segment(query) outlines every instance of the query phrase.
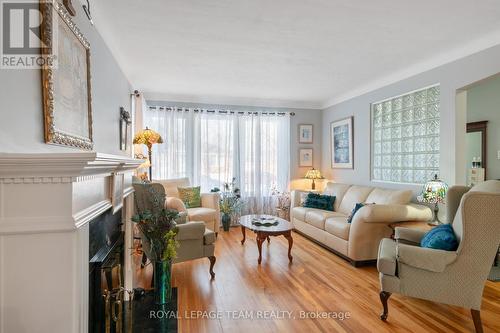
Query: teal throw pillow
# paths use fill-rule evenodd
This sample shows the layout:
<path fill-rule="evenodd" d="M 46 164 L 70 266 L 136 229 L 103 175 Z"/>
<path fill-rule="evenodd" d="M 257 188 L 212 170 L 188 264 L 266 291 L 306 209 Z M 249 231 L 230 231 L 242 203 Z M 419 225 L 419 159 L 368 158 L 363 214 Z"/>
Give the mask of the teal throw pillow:
<path fill-rule="evenodd" d="M 351 223 L 354 216 L 358 210 L 362 208 L 362 207 L 366 205 L 365 203 L 357 203 L 351 212 L 352 213 L 348 216 L 347 223 Z"/>
<path fill-rule="evenodd" d="M 421 247 L 428 248 L 444 250 L 449 251 L 455 251 L 458 247 L 458 241 L 453 229 L 450 224 L 443 224 L 433 228 L 425 234 L 420 243 Z"/>
<path fill-rule="evenodd" d="M 304 202 L 303 207 L 312 208 L 322 209 L 323 210 L 334 211 L 334 203 L 336 198 L 335 196 L 316 194 L 318 193 L 309 193 L 306 198 Z"/>

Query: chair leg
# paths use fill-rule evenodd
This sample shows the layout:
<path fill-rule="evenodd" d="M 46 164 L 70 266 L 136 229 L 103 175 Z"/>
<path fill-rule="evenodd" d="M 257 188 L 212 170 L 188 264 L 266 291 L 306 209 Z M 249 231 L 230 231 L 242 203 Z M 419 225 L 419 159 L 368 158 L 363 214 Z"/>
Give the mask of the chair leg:
<path fill-rule="evenodd" d="M 382 303 L 383 307 L 383 312 L 380 316 L 380 318 L 382 321 L 386 321 L 388 314 L 388 300 L 391 295 L 391 293 L 383 291 L 381 291 L 379 295 L 380 295 L 380 299 Z"/>
<path fill-rule="evenodd" d="M 473 320 L 475 328 L 476 333 L 483 333 L 483 329 L 481 320 L 480 315 L 480 311 L 478 310 L 471 309 L 471 313 Z"/>
<path fill-rule="evenodd" d="M 210 260 L 210 269 L 209 269 L 212 280 L 213 279 L 215 278 L 215 274 L 213 270 L 214 264 L 215 266 L 216 258 L 215 256 L 211 256 L 207 258 Z"/>

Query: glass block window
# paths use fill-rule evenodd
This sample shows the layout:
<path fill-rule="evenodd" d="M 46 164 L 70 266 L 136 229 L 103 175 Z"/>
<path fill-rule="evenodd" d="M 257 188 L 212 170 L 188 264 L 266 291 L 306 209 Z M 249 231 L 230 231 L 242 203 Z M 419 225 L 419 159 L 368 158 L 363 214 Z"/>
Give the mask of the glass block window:
<path fill-rule="evenodd" d="M 437 85 L 372 104 L 371 109 L 371 140 L 372 144 L 371 155 L 371 179 L 377 181 L 421 184 L 432 178 L 439 170 L 440 89 L 439 85 Z"/>

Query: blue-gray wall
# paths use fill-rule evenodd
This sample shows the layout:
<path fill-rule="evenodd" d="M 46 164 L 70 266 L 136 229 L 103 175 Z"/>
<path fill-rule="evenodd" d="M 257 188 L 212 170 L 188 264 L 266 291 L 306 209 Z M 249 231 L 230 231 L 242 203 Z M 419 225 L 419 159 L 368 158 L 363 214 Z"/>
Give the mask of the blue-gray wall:
<path fill-rule="evenodd" d="M 322 121 L 323 125 L 322 148 L 323 152 L 322 169 L 327 178 L 340 182 L 398 188 L 408 186 L 406 185 L 372 182 L 370 178 L 370 104 L 374 102 L 434 84 L 439 83 L 441 87 L 441 107 L 440 148 L 441 152 L 440 165 L 440 173 L 442 178 L 450 184 L 465 184 L 465 126 L 466 122 L 465 111 L 456 112 L 456 93 L 458 89 L 500 72 L 500 45 L 488 49 L 384 87 L 332 106 L 324 110 Z M 332 169 L 330 165 L 330 137 L 329 128 L 330 122 L 354 115 L 354 170 Z M 416 191 L 420 190 L 420 186 L 411 186 Z"/>
<path fill-rule="evenodd" d="M 44 124 L 42 104 L 41 70 L 6 70 L 0 69 L 0 152 L 78 152 L 79 150 L 70 148 L 44 144 Z M 94 27 L 88 21 L 79 2 L 74 2 L 78 15 L 73 18 L 78 27 L 89 41 L 91 46 L 92 103 L 93 113 L 93 130 L 95 146 L 95 151 L 114 154 L 127 154 L 119 149 L 119 107 L 123 106 L 130 111 L 130 93 L 132 89 L 127 79 L 117 64 L 115 59 Z"/>

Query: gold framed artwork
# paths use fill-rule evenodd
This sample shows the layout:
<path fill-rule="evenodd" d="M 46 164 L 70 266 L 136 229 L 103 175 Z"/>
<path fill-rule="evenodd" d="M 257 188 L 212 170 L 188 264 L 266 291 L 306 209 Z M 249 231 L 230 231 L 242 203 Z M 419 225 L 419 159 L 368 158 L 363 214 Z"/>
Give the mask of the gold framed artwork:
<path fill-rule="evenodd" d="M 298 127 L 298 131 L 299 143 L 306 144 L 312 144 L 313 142 L 313 125 L 311 124 L 299 124 Z"/>
<path fill-rule="evenodd" d="M 63 5 L 57 2 L 40 1 L 40 8 L 42 15 L 41 35 L 43 43 L 47 46 L 44 52 L 45 57 L 55 56 L 56 62 L 48 63 L 42 67 L 42 82 L 44 121 L 44 135 L 46 143 L 73 147 L 88 150 L 93 150 L 92 125 L 91 86 L 90 61 L 90 44 L 72 20 L 70 15 Z"/>
<path fill-rule="evenodd" d="M 300 149 L 299 150 L 299 167 L 312 167 L 313 165 L 313 149 L 311 148 L 302 148 Z"/>

